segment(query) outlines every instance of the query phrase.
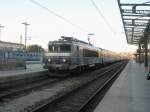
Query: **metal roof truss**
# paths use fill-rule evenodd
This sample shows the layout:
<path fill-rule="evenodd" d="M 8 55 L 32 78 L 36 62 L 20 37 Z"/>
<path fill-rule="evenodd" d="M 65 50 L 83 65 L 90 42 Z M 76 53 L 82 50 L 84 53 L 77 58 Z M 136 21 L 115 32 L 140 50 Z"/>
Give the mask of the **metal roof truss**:
<path fill-rule="evenodd" d="M 138 45 L 136 44 L 142 43 L 143 40 L 144 42 L 144 38 L 149 36 L 150 34 L 149 30 L 150 22 L 150 3 L 148 2 L 135 4 L 133 3 L 121 3 L 120 0 L 118 0 L 118 4 L 120 9 L 121 16 L 123 24 L 126 37 L 128 45 L 129 44 L 133 44 Z"/>

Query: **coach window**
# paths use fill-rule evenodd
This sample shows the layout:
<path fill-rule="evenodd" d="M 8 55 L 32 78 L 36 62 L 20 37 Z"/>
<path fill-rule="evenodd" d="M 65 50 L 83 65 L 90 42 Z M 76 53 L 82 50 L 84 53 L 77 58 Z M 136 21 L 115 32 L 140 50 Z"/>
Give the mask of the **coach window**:
<path fill-rule="evenodd" d="M 8 52 L 5 52 L 5 58 L 8 58 L 9 57 Z"/>
<path fill-rule="evenodd" d="M 9 58 L 12 58 L 13 56 L 12 52 L 9 52 Z"/>

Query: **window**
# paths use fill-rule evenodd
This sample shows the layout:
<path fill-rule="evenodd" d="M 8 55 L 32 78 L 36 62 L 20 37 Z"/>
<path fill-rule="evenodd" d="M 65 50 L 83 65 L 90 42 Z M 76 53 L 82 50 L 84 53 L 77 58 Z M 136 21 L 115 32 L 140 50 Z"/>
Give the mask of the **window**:
<path fill-rule="evenodd" d="M 56 45 L 49 45 L 49 52 L 58 52 L 58 47 L 60 46 Z"/>
<path fill-rule="evenodd" d="M 53 50 L 53 46 L 51 45 L 49 45 L 49 51 L 52 52 Z"/>
<path fill-rule="evenodd" d="M 49 45 L 49 52 L 70 52 L 71 50 L 71 45 L 67 44 L 56 44 L 54 45 Z"/>
<path fill-rule="evenodd" d="M 77 46 L 77 51 L 79 51 L 79 46 Z"/>
<path fill-rule="evenodd" d="M 5 58 L 8 58 L 8 52 L 5 52 Z"/>
<path fill-rule="evenodd" d="M 60 44 L 60 52 L 70 52 L 71 50 L 71 45 L 66 44 L 62 44 L 61 46 Z"/>
<path fill-rule="evenodd" d="M 53 47 L 53 51 L 56 52 L 58 52 L 58 47 L 59 49 L 58 45 L 54 45 Z"/>
<path fill-rule="evenodd" d="M 83 57 L 98 57 L 98 52 L 93 50 L 83 49 Z"/>
<path fill-rule="evenodd" d="M 9 52 L 9 58 L 12 58 L 13 57 L 13 53 L 11 52 Z"/>

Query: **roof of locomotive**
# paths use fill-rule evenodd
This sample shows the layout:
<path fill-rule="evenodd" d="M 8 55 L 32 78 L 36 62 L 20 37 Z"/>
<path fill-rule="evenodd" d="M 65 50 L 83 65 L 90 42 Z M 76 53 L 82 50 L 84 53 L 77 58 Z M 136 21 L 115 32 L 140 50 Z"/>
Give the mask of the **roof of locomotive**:
<path fill-rule="evenodd" d="M 49 41 L 48 45 L 49 44 L 71 44 L 78 45 L 83 47 L 83 46 L 90 49 L 104 51 L 104 52 L 108 52 L 112 54 L 116 53 L 115 54 L 117 53 L 113 52 L 112 51 L 97 47 L 93 45 L 83 41 L 76 39 L 72 37 L 69 37 L 61 36 L 61 39 L 53 41 Z"/>
<path fill-rule="evenodd" d="M 72 43 L 76 42 L 77 43 L 88 44 L 89 46 L 89 43 L 82 41 L 72 37 L 69 37 L 61 36 L 61 39 L 53 41 L 49 41 L 49 44 L 54 43 Z"/>
<path fill-rule="evenodd" d="M 63 43 L 68 44 L 72 44 L 82 46 L 84 46 L 91 49 L 100 50 L 106 50 L 101 48 L 96 47 L 93 45 L 88 43 L 81 40 L 75 39 L 77 38 L 69 37 L 61 36 L 61 39 L 53 41 L 49 41 L 48 45 L 49 44 L 63 44 L 61 43 L 65 44 Z"/>
<path fill-rule="evenodd" d="M 101 50 L 101 48 L 96 47 L 91 44 L 88 43 L 81 40 L 75 39 L 77 38 L 69 37 L 61 36 L 61 39 L 53 41 L 49 41 L 49 45 L 52 44 L 72 44 L 81 46 L 85 46 L 89 48 L 93 48 L 99 50 Z"/>

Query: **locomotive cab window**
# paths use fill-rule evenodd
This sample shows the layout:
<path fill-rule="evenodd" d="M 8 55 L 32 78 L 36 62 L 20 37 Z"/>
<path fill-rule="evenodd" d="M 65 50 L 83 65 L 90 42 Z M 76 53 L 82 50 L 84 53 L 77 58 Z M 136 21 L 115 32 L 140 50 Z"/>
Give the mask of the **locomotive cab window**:
<path fill-rule="evenodd" d="M 62 44 L 61 46 L 60 44 L 60 52 L 70 52 L 71 50 L 71 45 L 66 44 Z"/>
<path fill-rule="evenodd" d="M 49 45 L 49 50 L 50 52 L 54 50 L 53 49 L 52 45 Z"/>
<path fill-rule="evenodd" d="M 58 52 L 58 45 L 49 45 L 49 52 Z"/>

